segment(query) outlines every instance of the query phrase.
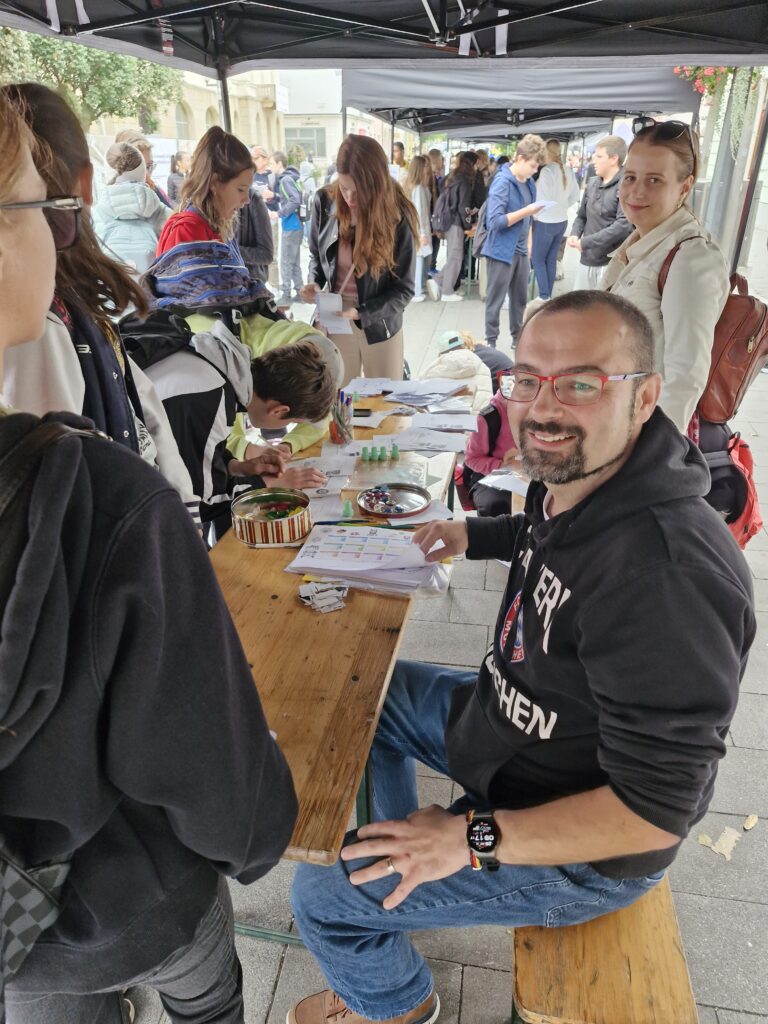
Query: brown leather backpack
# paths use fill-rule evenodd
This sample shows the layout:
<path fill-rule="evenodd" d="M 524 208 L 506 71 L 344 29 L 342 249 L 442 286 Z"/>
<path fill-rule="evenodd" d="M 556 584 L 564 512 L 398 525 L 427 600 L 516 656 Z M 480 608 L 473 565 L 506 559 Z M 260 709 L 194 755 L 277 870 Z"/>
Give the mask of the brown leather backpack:
<path fill-rule="evenodd" d="M 709 376 L 706 386 L 697 406 L 700 417 L 713 423 L 723 424 L 735 415 L 748 388 L 768 359 L 768 307 L 759 299 L 748 294 L 748 284 L 745 278 L 737 273 L 730 277 L 731 290 L 722 313 L 715 327 Z M 658 276 L 658 289 L 661 296 L 673 260 L 680 246 L 690 239 L 704 236 L 690 236 L 671 249 L 664 261 Z"/>

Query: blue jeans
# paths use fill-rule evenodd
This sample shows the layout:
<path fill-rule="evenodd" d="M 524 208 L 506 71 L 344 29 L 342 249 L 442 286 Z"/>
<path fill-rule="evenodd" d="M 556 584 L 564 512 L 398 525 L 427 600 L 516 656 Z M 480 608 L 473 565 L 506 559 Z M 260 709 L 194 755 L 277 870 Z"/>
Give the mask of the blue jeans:
<path fill-rule="evenodd" d="M 380 904 L 399 880 L 389 876 L 356 888 L 348 882 L 348 873 L 365 865 L 366 860 L 340 861 L 331 868 L 302 864 L 296 872 L 291 899 L 300 934 L 317 960 L 330 986 L 358 1013 L 372 1020 L 385 1020 L 411 1011 L 429 996 L 434 984 L 428 965 L 409 940 L 408 931 L 493 924 L 508 927 L 535 925 L 552 927 L 579 923 L 631 904 L 660 881 L 661 874 L 638 879 L 609 879 L 584 863 L 559 866 L 503 865 L 497 872 L 474 872 L 469 866 L 443 880 L 421 885 L 396 909 L 385 911 Z M 474 684 L 477 675 L 422 663 L 399 661 L 396 665 L 371 752 L 374 787 L 374 814 L 377 819 L 403 818 L 417 807 L 415 760 L 447 774 L 444 733 L 453 688 Z M 467 795 L 449 809 L 456 814 L 479 803 Z"/>
<path fill-rule="evenodd" d="M 541 298 L 550 298 L 555 281 L 558 250 L 568 222 L 544 223 L 534 220 L 533 225 L 533 235 L 531 260 Z"/>

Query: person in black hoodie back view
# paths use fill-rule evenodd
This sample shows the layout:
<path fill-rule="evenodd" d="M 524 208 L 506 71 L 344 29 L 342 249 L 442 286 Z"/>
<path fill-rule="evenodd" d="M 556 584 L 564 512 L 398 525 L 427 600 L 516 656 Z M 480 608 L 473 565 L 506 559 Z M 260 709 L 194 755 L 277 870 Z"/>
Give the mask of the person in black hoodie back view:
<path fill-rule="evenodd" d="M 243 1024 L 242 974 L 234 949 L 231 903 L 224 875 L 252 883 L 275 865 L 289 839 L 296 815 L 296 800 L 288 766 L 267 728 L 253 679 L 202 543 L 175 490 L 135 453 L 96 434 L 90 437 L 71 435 L 46 448 L 30 484 L 19 494 L 13 515 L 24 516 L 14 572 L 8 572 L 11 553 L 4 547 L 0 613 L 0 838 L 27 867 L 70 861 L 57 920 L 41 935 L 5 989 L 7 1024 L 121 1024 L 120 990 L 134 983 L 157 988 L 171 1021 Z M 0 95 L 0 151 L 4 152 L 0 197 L 0 369 L 5 348 L 41 335 L 54 287 L 54 236 L 61 247 L 77 237 L 76 209 L 54 208 L 30 155 L 31 136 L 6 98 Z M 0 460 L 39 422 L 36 416 L 14 411 L 0 401 Z M 60 412 L 45 417 L 88 428 L 89 421 Z"/>
<path fill-rule="evenodd" d="M 335 988 L 303 999 L 288 1015 L 288 1024 L 318 1024 L 334 1011 L 350 1024 L 373 1020 L 412 1024 L 433 1024 L 440 1006 L 428 966 L 409 941 L 407 931 L 484 924 L 551 927 L 579 923 L 628 905 L 659 882 L 688 832 L 706 812 L 756 626 L 749 569 L 726 525 L 703 498 L 710 481 L 703 457 L 656 405 L 662 380 L 653 367 L 653 340 L 649 322 L 634 306 L 608 293 L 581 291 L 551 300 L 528 320 L 520 336 L 507 404 L 509 420 L 531 482 L 523 515 L 426 524 L 413 537 L 431 561 L 458 554 L 507 560 L 511 567 L 492 642 L 477 675 L 414 662 L 397 662 L 373 743 L 374 821 L 350 837 L 335 868 L 299 867 L 291 896 L 300 933 Z M 466 794 L 449 808 L 417 808 L 414 759 L 455 780 Z"/>

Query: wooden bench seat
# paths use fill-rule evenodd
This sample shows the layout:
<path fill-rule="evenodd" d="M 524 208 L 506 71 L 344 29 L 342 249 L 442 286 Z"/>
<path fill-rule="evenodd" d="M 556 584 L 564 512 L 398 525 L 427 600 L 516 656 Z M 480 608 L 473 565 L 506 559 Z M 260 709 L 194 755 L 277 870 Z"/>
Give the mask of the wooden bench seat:
<path fill-rule="evenodd" d="M 513 1000 L 518 1019 L 530 1024 L 697 1024 L 698 1018 L 669 884 L 666 877 L 656 888 L 629 907 L 581 925 L 558 928 L 529 927 L 514 930 Z"/>

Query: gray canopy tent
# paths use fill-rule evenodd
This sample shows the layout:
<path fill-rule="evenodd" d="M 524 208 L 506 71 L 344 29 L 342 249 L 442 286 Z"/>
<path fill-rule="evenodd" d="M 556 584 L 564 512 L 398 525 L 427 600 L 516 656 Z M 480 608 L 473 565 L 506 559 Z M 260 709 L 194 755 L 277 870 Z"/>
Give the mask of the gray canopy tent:
<path fill-rule="evenodd" d="M 628 56 L 639 66 L 718 62 L 730 65 L 760 63 L 759 55 L 768 53 L 768 4 L 759 0 L 523 0 L 511 7 L 505 0 L 185 0 L 0 0 L 0 23 L 75 38 L 87 44 L 157 60 L 219 78 L 255 67 L 403 68 L 429 60 L 442 64 L 464 58 L 470 66 L 483 58 L 529 67 L 594 69 L 606 61 L 626 67 Z"/>
<path fill-rule="evenodd" d="M 477 96 L 496 92 L 499 71 L 545 71 L 544 79 L 556 71 L 583 72 L 583 88 L 598 69 L 613 72 L 612 79 L 678 63 L 744 65 L 768 63 L 768 3 L 764 0 L 520 0 L 512 7 L 507 0 L 0 0 L 0 24 L 75 39 L 85 44 L 155 60 L 219 79 L 223 123 L 230 126 L 227 76 L 254 68 L 297 68 L 387 69 L 395 79 L 420 66 L 441 89 L 467 67 L 482 72 L 471 106 L 478 107 Z M 764 117 L 749 180 L 753 189 L 768 130 L 768 119 Z M 644 106 L 637 96 L 629 109 L 656 109 L 657 102 Z M 542 93 L 531 91 L 518 106 L 529 104 Z M 561 106 L 576 107 L 572 93 Z M 584 105 L 595 110 L 594 100 Z"/>

